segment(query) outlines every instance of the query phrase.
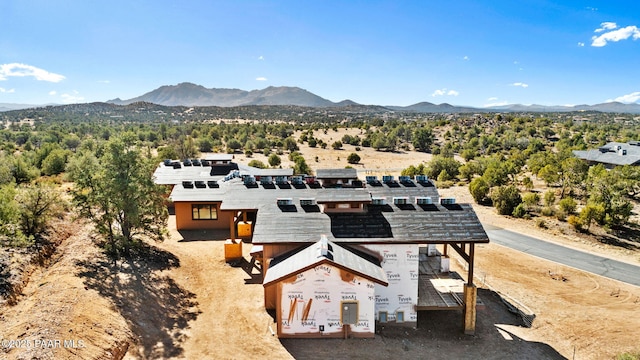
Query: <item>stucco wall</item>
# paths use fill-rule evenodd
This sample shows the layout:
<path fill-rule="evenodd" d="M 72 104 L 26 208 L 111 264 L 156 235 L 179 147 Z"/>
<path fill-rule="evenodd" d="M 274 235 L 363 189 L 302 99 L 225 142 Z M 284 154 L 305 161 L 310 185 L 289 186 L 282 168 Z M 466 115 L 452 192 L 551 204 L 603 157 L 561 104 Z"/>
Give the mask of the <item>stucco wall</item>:
<path fill-rule="evenodd" d="M 211 229 L 229 229 L 230 225 L 230 219 L 232 216 L 232 212 L 223 212 L 219 210 L 220 204 L 219 202 L 174 202 L 175 209 L 176 225 L 177 230 L 188 230 Z M 214 204 L 218 206 L 217 216 L 218 216 L 217 220 L 192 220 L 192 204 Z"/>

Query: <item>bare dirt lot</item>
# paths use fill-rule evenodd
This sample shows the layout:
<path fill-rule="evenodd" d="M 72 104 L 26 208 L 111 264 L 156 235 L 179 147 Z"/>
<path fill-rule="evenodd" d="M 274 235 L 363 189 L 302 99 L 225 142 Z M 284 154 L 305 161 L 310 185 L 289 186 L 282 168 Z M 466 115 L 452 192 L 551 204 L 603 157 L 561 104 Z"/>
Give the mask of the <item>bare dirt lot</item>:
<path fill-rule="evenodd" d="M 276 325 L 263 306 L 263 291 L 256 273 L 246 261 L 232 266 L 223 261 L 225 233 L 201 231 L 179 232 L 175 230 L 175 219 L 170 217 L 170 238 L 141 251 L 140 260 L 109 261 L 93 244 L 89 226 L 75 222 L 71 237 L 62 242 L 50 265 L 33 273 L 15 306 L 0 306 L 1 340 L 22 340 L 13 347 L 3 341 L 0 358 L 15 359 L 162 359 L 251 359 L 267 357 L 273 359 L 385 359 L 393 357 L 412 359 L 574 359 L 606 359 L 624 351 L 639 351 L 636 329 L 640 329 L 640 288 L 586 273 L 493 244 L 479 246 L 476 251 L 476 281 L 484 306 L 478 310 L 476 336 L 462 335 L 462 314 L 455 311 L 433 311 L 419 314 L 419 328 L 379 326 L 375 339 L 317 340 L 280 340 L 271 334 Z M 600 243 L 587 238 L 565 234 L 558 228 L 540 229 L 532 221 L 516 220 L 497 216 L 491 208 L 475 206 L 478 215 L 485 226 L 497 226 L 638 264 L 640 255 L 634 251 Z M 367 168 L 392 169 L 419 163 L 426 154 L 396 154 L 390 159 L 376 160 L 374 151 L 361 153 Z M 522 319 L 510 312 L 496 291 L 519 301 L 536 314 L 531 328 L 522 326 Z M 311 167 L 345 167 L 348 150 L 338 151 L 341 157 L 332 153 L 319 155 L 319 165 L 309 155 L 305 155 Z M 444 196 L 456 196 L 459 202 L 471 202 L 465 187 L 442 189 Z M 251 244 L 244 244 L 244 253 L 247 260 Z"/>

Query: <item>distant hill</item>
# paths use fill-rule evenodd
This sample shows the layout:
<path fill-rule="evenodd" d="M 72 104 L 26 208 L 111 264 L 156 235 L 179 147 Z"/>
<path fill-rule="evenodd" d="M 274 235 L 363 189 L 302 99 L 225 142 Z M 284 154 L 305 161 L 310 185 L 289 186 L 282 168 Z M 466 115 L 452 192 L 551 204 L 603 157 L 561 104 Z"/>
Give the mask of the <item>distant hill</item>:
<path fill-rule="evenodd" d="M 428 102 L 422 102 L 407 106 L 395 106 L 361 105 L 351 100 L 345 100 L 335 103 L 298 87 L 281 86 L 249 91 L 236 89 L 210 88 L 187 82 L 174 85 L 165 85 L 145 94 L 128 100 L 114 99 L 106 102 L 113 104 L 126 105 L 138 102 L 144 102 L 167 106 L 207 106 L 230 107 L 258 105 L 280 105 L 325 108 L 333 107 L 355 112 L 360 111 L 396 111 L 426 113 L 469 113 L 492 112 L 554 112 L 595 111 L 617 113 L 629 113 L 640 114 L 640 104 L 625 104 L 617 102 L 612 102 L 593 105 L 562 106 L 528 105 L 515 104 L 483 108 L 453 105 L 445 103 L 435 104 Z"/>
<path fill-rule="evenodd" d="M 298 87 L 291 87 L 285 86 L 275 87 L 271 86 L 261 90 L 248 91 L 237 89 L 210 88 L 187 82 L 174 85 L 165 85 L 138 97 L 126 100 L 118 98 L 106 102 L 115 105 L 128 105 L 138 103 L 146 103 L 167 106 L 208 107 L 206 106 L 231 107 L 261 105 L 294 106 L 317 108 L 338 108 L 342 111 L 367 113 L 391 111 L 425 113 L 472 113 L 495 112 L 559 112 L 592 111 L 611 113 L 623 113 L 640 114 L 640 104 L 636 103 L 627 104 L 618 102 L 610 102 L 592 105 L 558 106 L 512 104 L 500 106 L 482 108 L 454 105 L 446 103 L 436 104 L 428 102 L 421 102 L 407 106 L 362 105 L 350 100 L 345 100 L 338 102 L 333 102 Z M 51 106 L 56 104 L 28 104 L 0 103 L 0 112 Z"/>
<path fill-rule="evenodd" d="M 26 109 L 38 107 L 43 106 L 47 106 L 45 105 L 38 105 L 26 104 L 6 103 L 0 103 L 0 112 L 16 110 Z"/>
<path fill-rule="evenodd" d="M 167 85 L 135 98 L 127 100 L 115 99 L 107 102 L 120 105 L 125 105 L 137 102 L 148 102 L 168 106 L 213 106 L 228 107 L 252 105 L 288 105 L 312 107 L 332 107 L 341 105 L 320 97 L 306 90 L 296 87 L 270 87 L 260 90 L 247 91 L 236 89 L 228 89 L 206 88 L 200 85 L 186 82 L 175 85 Z"/>
<path fill-rule="evenodd" d="M 633 103 L 629 104 L 626 104 L 618 102 L 608 102 L 599 104 L 591 105 L 561 106 L 527 105 L 515 104 L 490 108 L 486 108 L 493 111 L 516 112 L 561 112 L 584 111 L 593 111 L 617 113 L 631 113 L 635 114 L 640 113 L 640 104 Z"/>

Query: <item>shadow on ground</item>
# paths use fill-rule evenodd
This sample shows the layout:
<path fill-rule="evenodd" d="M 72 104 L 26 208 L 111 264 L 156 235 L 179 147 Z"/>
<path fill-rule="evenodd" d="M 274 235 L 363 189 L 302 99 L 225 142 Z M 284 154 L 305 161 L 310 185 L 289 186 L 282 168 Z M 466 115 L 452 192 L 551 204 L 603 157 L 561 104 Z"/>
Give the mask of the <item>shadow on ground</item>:
<path fill-rule="evenodd" d="M 418 328 L 399 326 L 384 326 L 376 325 L 376 337 L 372 339 L 281 339 L 281 343 L 295 359 L 387 359 L 391 358 L 416 359 L 566 359 L 552 347 L 544 343 L 527 341 L 499 328 L 503 325 L 521 326 L 522 320 L 520 316 L 512 313 L 495 292 L 479 288 L 478 294 L 485 306 L 477 310 L 476 335 L 463 335 L 462 328 L 463 319 L 461 311 L 423 311 L 418 314 Z"/>
<path fill-rule="evenodd" d="M 161 271 L 180 266 L 179 259 L 169 252 L 150 246 L 146 246 L 128 258 L 115 262 L 105 256 L 78 264 L 82 270 L 79 275 L 84 281 L 86 287 L 95 290 L 111 301 L 126 321 L 138 340 L 141 358 L 166 358 L 180 356 L 184 350 L 181 345 L 186 337 L 185 330 L 189 329 L 189 322 L 196 319 L 200 313 L 194 294 L 182 288 L 171 278 L 161 274 Z"/>
<path fill-rule="evenodd" d="M 602 243 L 631 250 L 640 250 L 640 225 L 630 223 L 625 226 L 615 229 L 609 234 L 601 234 L 595 236 L 596 240 Z"/>
<path fill-rule="evenodd" d="M 230 232 L 228 229 L 214 230 L 208 229 L 210 230 L 177 230 L 181 237 L 182 238 L 176 241 L 180 242 L 203 241 L 224 241 L 230 237 Z"/>

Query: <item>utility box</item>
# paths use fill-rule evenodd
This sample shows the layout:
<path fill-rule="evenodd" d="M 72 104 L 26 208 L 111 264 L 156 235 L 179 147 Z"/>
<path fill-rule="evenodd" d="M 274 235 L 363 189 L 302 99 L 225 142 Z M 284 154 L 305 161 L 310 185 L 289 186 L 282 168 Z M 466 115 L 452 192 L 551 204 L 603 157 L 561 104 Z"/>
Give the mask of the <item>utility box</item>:
<path fill-rule="evenodd" d="M 227 239 L 224 246 L 225 261 L 228 262 L 234 261 L 243 258 L 242 251 L 242 241 L 238 239 L 234 240 L 230 239 Z"/>
<path fill-rule="evenodd" d="M 441 258 L 440 270 L 442 273 L 446 273 L 450 272 L 450 258 L 447 256 L 442 255 Z"/>
<path fill-rule="evenodd" d="M 241 222 L 243 223 L 238 223 L 237 228 L 237 233 L 239 237 L 244 238 L 250 238 L 252 235 L 252 223 L 250 222 Z"/>
<path fill-rule="evenodd" d="M 438 254 L 438 252 L 435 244 L 428 244 L 427 251 L 427 256 L 437 256 Z"/>

